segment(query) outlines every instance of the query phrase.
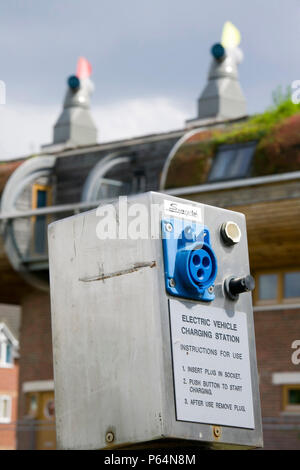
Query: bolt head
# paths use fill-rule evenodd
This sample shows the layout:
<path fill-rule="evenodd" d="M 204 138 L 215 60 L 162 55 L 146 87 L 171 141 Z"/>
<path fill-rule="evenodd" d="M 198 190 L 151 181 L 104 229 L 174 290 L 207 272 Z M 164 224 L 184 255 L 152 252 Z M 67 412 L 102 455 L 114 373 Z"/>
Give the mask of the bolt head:
<path fill-rule="evenodd" d="M 213 293 L 214 291 L 214 286 L 210 286 L 208 289 L 209 294 L 210 293 Z"/>
<path fill-rule="evenodd" d="M 213 434 L 215 438 L 219 438 L 221 435 L 221 427 L 217 426 L 214 426 L 213 429 Z"/>
<path fill-rule="evenodd" d="M 172 232 L 173 228 L 172 224 L 170 223 L 166 223 L 165 226 L 166 231 L 171 232 Z"/>
<path fill-rule="evenodd" d="M 107 432 L 105 438 L 106 442 L 109 443 L 113 442 L 114 440 L 114 436 L 113 432 Z"/>
<path fill-rule="evenodd" d="M 169 286 L 171 287 L 175 287 L 176 285 L 176 283 L 174 279 L 173 278 L 169 280 Z"/>
<path fill-rule="evenodd" d="M 232 221 L 228 221 L 223 223 L 220 229 L 221 235 L 223 240 L 225 244 L 229 245 L 233 245 L 239 243 L 241 238 L 241 231 L 237 223 L 236 223 Z"/>

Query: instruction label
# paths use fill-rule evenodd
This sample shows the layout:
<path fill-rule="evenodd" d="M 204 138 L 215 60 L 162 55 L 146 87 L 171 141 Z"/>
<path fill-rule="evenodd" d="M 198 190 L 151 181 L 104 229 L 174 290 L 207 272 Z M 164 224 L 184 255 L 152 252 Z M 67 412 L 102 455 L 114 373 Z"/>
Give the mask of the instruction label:
<path fill-rule="evenodd" d="M 230 317 L 223 309 L 170 299 L 169 303 L 174 381 L 177 420 L 254 429 L 254 419 L 247 323 L 246 312 L 234 312 Z"/>

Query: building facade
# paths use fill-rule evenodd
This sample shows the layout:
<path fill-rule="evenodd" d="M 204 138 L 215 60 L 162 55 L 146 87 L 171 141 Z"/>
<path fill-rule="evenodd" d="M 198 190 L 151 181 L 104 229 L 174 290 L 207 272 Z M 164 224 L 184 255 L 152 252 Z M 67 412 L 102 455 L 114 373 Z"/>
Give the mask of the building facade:
<path fill-rule="evenodd" d="M 293 131 L 296 140 L 300 141 L 300 115 L 296 109 L 296 114 L 279 121 L 272 129 L 253 143 L 241 125 L 238 130 L 226 130 L 221 139 L 222 143 L 215 146 L 214 140 L 219 141 L 220 135 L 203 139 L 203 134 L 197 132 L 184 142 L 170 163 L 165 186 L 171 194 L 244 213 L 247 221 L 250 266 L 256 281 L 256 288 L 253 296 L 257 354 L 260 384 L 264 437 L 264 445 L 266 449 L 299 449 L 300 399 L 300 251 L 299 241 L 300 225 L 300 174 L 299 169 L 300 157 L 299 150 L 291 138 Z M 178 175 L 186 173 L 190 171 L 190 185 L 186 182 L 185 187 L 179 187 Z M 279 135 L 287 133 L 288 139 L 279 142 L 278 156 L 274 152 L 276 131 Z M 264 174 L 259 163 L 260 158 L 265 158 L 263 170 L 267 170 L 268 165 L 272 165 L 272 172 Z M 259 151 L 263 146 L 262 139 L 269 142 L 264 154 Z M 208 149 L 211 145 L 213 149 L 213 158 L 210 157 Z M 225 155 L 228 165 L 222 161 Z M 259 128 L 261 133 L 263 124 Z"/>
<path fill-rule="evenodd" d="M 13 306 L 0 304 L 0 309 L 0 450 L 14 450 L 17 446 L 17 420 L 18 398 L 19 344 L 18 340 L 20 323 L 20 308 Z"/>
<path fill-rule="evenodd" d="M 221 46 L 212 48 L 212 60 L 207 85 L 198 100 L 198 117 L 186 122 L 182 130 L 97 145 L 95 130 L 90 114 L 89 104 L 90 90 L 89 76 L 81 76 L 82 68 L 68 80 L 68 87 L 62 113 L 55 126 L 53 143 L 44 147 L 40 154 L 2 164 L 0 168 L 2 239 L 0 250 L 0 265 L 1 275 L 0 302 L 20 305 L 22 315 L 20 334 L 18 433 L 18 448 L 55 449 L 55 418 L 47 243 L 47 225 L 52 221 L 97 207 L 100 202 L 112 200 L 117 197 L 151 190 L 167 192 L 184 198 L 243 212 L 247 219 L 251 268 L 256 278 L 257 287 L 254 298 L 256 336 L 264 430 L 265 448 L 287 448 L 300 449 L 300 367 L 297 354 L 300 324 L 300 108 L 287 101 L 263 115 L 250 118 L 246 115 L 245 102 L 238 80 L 237 63 L 231 54 Z"/>

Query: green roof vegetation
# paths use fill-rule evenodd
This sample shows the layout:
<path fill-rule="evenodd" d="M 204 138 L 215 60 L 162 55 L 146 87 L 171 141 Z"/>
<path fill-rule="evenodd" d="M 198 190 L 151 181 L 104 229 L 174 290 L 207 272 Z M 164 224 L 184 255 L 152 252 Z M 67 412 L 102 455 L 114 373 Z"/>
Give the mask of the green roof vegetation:
<path fill-rule="evenodd" d="M 229 143 L 227 144 L 241 142 L 261 139 L 262 137 L 271 132 L 273 128 L 286 119 L 300 112 L 300 104 L 294 104 L 289 97 L 283 101 L 277 102 L 263 113 L 252 117 L 244 123 L 233 126 L 230 130 L 219 135 L 217 134 L 215 139 L 218 144 Z"/>
<path fill-rule="evenodd" d="M 290 93 L 283 94 L 279 88 L 273 95 L 273 105 L 262 114 L 252 116 L 247 120 L 221 129 L 216 129 L 209 132 L 205 131 L 205 139 L 201 139 L 201 130 L 198 140 L 184 142 L 175 155 L 170 165 L 165 188 L 172 188 L 196 185 L 205 183 L 214 157 L 220 145 L 257 141 L 257 145 L 253 159 L 250 176 L 256 176 L 300 170 L 300 104 L 295 104 L 291 101 Z"/>

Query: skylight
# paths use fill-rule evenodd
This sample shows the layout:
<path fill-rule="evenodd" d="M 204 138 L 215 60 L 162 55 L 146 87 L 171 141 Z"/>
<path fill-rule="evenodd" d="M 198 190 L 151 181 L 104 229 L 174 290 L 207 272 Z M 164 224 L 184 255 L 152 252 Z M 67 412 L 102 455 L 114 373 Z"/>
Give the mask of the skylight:
<path fill-rule="evenodd" d="M 252 159 L 256 146 L 256 142 L 250 142 L 246 143 L 220 146 L 217 154 L 214 160 L 211 171 L 208 178 L 208 182 L 242 178 L 248 176 Z"/>

